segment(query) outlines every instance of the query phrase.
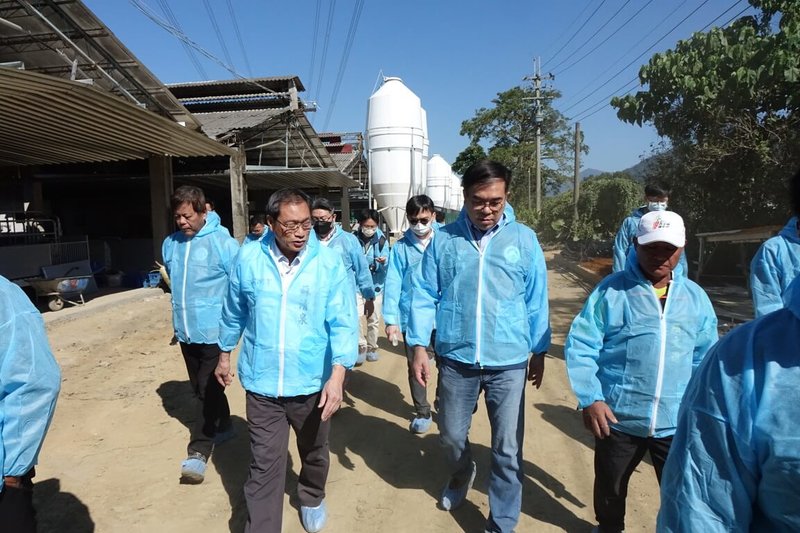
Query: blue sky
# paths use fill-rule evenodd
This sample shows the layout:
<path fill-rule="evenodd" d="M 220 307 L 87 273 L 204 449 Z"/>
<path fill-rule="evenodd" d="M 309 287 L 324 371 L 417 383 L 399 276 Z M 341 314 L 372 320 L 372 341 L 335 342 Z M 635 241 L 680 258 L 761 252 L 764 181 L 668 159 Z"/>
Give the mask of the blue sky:
<path fill-rule="evenodd" d="M 479 108 L 489 106 L 497 93 L 526 82 L 522 79 L 533 72 L 535 56 L 542 56 L 542 73 L 555 72 L 553 84 L 564 96 L 553 104 L 571 118 L 579 118 L 590 150 L 581 167 L 620 171 L 638 162 L 658 139 L 654 129 L 620 123 L 606 97 L 632 88 L 640 66 L 655 52 L 667 49 L 717 19 L 715 26 L 725 23 L 748 6 L 745 0 L 561 0 L 540 1 L 406 0 L 296 0 L 292 2 L 268 2 L 264 0 L 231 0 L 247 57 L 243 56 L 228 9 L 228 0 L 208 0 L 236 71 L 247 77 L 249 63 L 253 76 L 298 75 L 307 89 L 300 97 L 318 102 L 319 110 L 312 117 L 317 131 L 362 131 L 365 126 L 367 101 L 381 74 L 400 77 L 420 97 L 427 112 L 431 154 L 438 153 L 451 163 L 469 141 L 459 135 L 460 124 Z M 142 62 L 165 83 L 203 80 L 177 39 L 149 19 L 129 0 L 83 0 Z M 225 57 L 203 0 L 166 0 L 186 35 L 225 62 Z M 363 4 L 335 103 L 332 96 L 356 6 Z M 214 62 L 196 54 L 208 79 L 229 79 L 234 76 Z M 165 20 L 160 0 L 136 0 Z"/>

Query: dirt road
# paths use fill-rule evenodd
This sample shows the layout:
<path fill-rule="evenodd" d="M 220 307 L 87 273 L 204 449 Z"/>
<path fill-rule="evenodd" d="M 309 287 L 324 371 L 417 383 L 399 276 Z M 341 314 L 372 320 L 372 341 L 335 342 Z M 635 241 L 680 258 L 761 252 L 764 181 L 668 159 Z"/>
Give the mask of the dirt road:
<path fill-rule="evenodd" d="M 179 349 L 168 344 L 171 335 L 169 297 L 153 289 L 142 289 L 102 305 L 99 298 L 80 311 L 64 311 L 47 316 L 51 344 L 63 370 L 63 384 L 57 410 L 37 467 L 36 499 L 42 532 L 159 532 L 192 533 L 242 531 L 246 513 L 241 492 L 250 459 L 244 412 L 244 392 L 236 382 L 228 391 L 238 437 L 215 450 L 202 486 L 179 485 L 178 480 L 193 411 L 189 406 L 191 393 Z M 446 478 L 435 429 L 425 436 L 413 436 L 407 428 L 411 412 L 404 356 L 382 338 L 381 360 L 363 365 L 352 377 L 348 404 L 334 418 L 331 439 L 331 468 L 328 485 L 329 532 L 482 532 L 488 510 L 487 481 L 489 458 L 489 428 L 483 404 L 475 416 L 470 437 L 478 465 L 477 481 L 464 506 L 451 514 L 437 509 L 436 500 Z M 549 274 L 553 344 L 541 390 L 528 389 L 525 437 L 525 480 L 519 532 L 559 531 L 588 532 L 594 523 L 592 504 L 592 441 L 582 426 L 565 373 L 562 351 L 565 333 L 587 294 L 574 278 L 551 267 Z M 658 506 L 658 492 L 652 468 L 643 463 L 630 482 L 627 531 L 652 531 Z M 289 454 L 295 458 L 288 478 L 284 512 L 284 532 L 303 532 L 293 496 L 297 469 L 296 452 L 292 441 Z"/>

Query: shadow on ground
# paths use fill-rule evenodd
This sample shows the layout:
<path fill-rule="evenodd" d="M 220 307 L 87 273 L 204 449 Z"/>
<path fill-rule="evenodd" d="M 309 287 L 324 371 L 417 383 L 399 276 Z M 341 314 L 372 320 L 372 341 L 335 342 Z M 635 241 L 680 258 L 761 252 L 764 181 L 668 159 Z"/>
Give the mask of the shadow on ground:
<path fill-rule="evenodd" d="M 34 483 L 34 505 L 37 513 L 38 531 L 57 533 L 94 533 L 95 525 L 90 515 L 88 507 L 79 500 L 74 494 L 61 491 L 59 478 L 51 478 Z M 4 530 L 1 524 L 0 530 Z"/>
<path fill-rule="evenodd" d="M 407 428 L 379 417 L 363 414 L 354 408 L 346 408 L 336 415 L 331 434 L 331 452 L 345 468 L 352 470 L 354 466 L 350 454 L 358 455 L 382 480 L 399 489 L 406 488 L 423 489 L 431 498 L 431 505 L 436 506 L 443 486 L 448 476 L 435 427 L 428 434 L 421 436 L 411 434 Z M 593 525 L 577 516 L 560 502 L 565 501 L 580 508 L 587 506 L 571 493 L 561 482 L 533 463 L 525 460 L 522 512 L 537 520 L 552 524 L 567 531 L 589 530 Z M 412 408 L 405 402 L 398 386 L 364 372 L 356 372 L 351 379 L 349 393 L 379 410 L 405 418 Z M 468 499 L 462 507 L 452 513 L 462 530 L 466 532 L 483 532 L 486 518 L 480 508 Z M 473 456 L 479 467 L 474 489 L 486 493 L 492 451 L 484 446 L 472 443 Z"/>

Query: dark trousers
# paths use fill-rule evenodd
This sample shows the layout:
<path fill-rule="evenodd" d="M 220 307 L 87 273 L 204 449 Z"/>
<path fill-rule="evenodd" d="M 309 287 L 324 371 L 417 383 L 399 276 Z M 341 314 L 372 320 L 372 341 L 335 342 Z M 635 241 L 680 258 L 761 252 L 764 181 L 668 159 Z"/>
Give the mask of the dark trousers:
<path fill-rule="evenodd" d="M 297 489 L 300 506 L 317 507 L 325 497 L 325 488 L 329 467 L 329 441 L 330 420 L 321 422 L 320 393 L 304 396 L 280 398 L 271 398 L 255 394 L 248 391 L 246 395 L 246 414 L 249 427 L 251 452 L 252 456 L 249 474 L 244 490 L 248 513 L 248 519 L 245 529 L 245 533 L 280 533 L 282 525 L 283 498 L 285 486 L 289 433 L 289 427 L 294 429 L 301 466 Z"/>
<path fill-rule="evenodd" d="M 0 531 L 7 533 L 36 533 L 36 526 L 35 511 L 33 505 L 33 484 L 31 479 L 33 475 L 33 470 L 23 477 L 19 487 L 12 487 L 5 484 L 0 495 Z"/>
<path fill-rule="evenodd" d="M 660 485 L 662 472 L 673 437 L 657 438 L 638 437 L 612 430 L 610 436 L 603 439 L 595 439 L 595 462 L 594 505 L 597 520 L 602 533 L 612 533 L 624 530 L 625 507 L 629 480 L 633 472 L 648 451 L 650 455 Z"/>
<path fill-rule="evenodd" d="M 181 349 L 194 393 L 197 399 L 195 424 L 190 428 L 190 440 L 187 450 L 189 455 L 198 451 L 208 459 L 213 449 L 213 440 L 217 431 L 224 431 L 230 427 L 230 410 L 224 389 L 218 382 L 213 374 L 219 360 L 219 347 L 215 344 L 192 344 L 180 343 Z"/>
<path fill-rule="evenodd" d="M 431 414 L 431 406 L 427 399 L 427 389 L 418 383 L 413 374 L 412 366 L 414 355 L 413 347 L 404 342 L 404 349 L 408 365 L 408 380 L 415 411 L 418 417 L 426 418 L 430 418 Z M 435 343 L 435 329 L 431 337 L 431 341 L 426 350 L 428 354 L 429 360 L 433 360 L 437 357 L 434 349 Z M 438 396 L 438 376 L 437 379 L 437 386 L 435 394 Z"/>

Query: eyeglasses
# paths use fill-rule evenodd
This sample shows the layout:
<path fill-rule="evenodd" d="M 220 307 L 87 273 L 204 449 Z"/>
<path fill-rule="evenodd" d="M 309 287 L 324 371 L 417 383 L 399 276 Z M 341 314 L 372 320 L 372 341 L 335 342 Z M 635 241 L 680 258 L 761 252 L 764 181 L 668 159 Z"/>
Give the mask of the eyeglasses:
<path fill-rule="evenodd" d="M 289 232 L 297 230 L 298 228 L 302 228 L 304 230 L 309 230 L 312 226 L 312 221 L 309 219 L 299 222 L 293 221 L 283 222 L 277 219 L 276 220 L 284 230 L 285 232 Z"/>
<path fill-rule="evenodd" d="M 470 198 L 469 202 L 474 210 L 482 210 L 487 207 L 493 211 L 498 211 L 503 205 L 506 199 L 502 198 L 486 201 L 481 201 Z"/>
<path fill-rule="evenodd" d="M 427 225 L 430 221 L 430 217 L 417 218 L 409 217 L 408 220 L 410 224 L 415 225 L 418 223 L 422 223 L 423 225 Z"/>

